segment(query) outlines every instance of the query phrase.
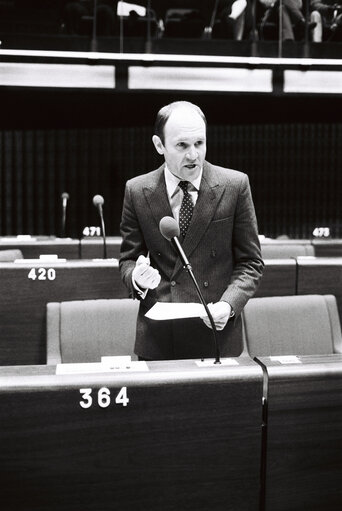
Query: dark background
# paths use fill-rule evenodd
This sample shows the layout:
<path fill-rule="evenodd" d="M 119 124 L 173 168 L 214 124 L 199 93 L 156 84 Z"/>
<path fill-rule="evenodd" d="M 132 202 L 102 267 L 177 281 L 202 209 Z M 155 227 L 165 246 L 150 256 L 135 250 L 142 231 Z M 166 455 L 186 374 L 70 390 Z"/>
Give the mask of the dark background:
<path fill-rule="evenodd" d="M 5 88 L 0 89 L 0 166 L 1 200 L 0 235 L 33 234 L 60 235 L 61 193 L 67 191 L 70 195 L 67 223 L 67 235 L 79 238 L 85 225 L 99 225 L 98 215 L 92 203 L 93 194 L 102 194 L 105 200 L 104 211 L 108 236 L 118 234 L 124 188 L 127 178 L 155 169 L 162 161 L 155 151 L 151 141 L 154 119 L 158 109 L 168 102 L 179 99 L 188 99 L 202 107 L 208 118 L 208 147 L 207 158 L 210 162 L 238 169 L 247 173 L 250 178 L 261 233 L 273 237 L 284 234 L 297 238 L 310 237 L 315 226 L 330 226 L 332 237 L 342 237 L 342 230 L 340 224 L 341 213 L 342 121 L 342 98 L 338 96 L 292 96 L 204 93 L 198 94 L 182 93 L 128 92 Z"/>

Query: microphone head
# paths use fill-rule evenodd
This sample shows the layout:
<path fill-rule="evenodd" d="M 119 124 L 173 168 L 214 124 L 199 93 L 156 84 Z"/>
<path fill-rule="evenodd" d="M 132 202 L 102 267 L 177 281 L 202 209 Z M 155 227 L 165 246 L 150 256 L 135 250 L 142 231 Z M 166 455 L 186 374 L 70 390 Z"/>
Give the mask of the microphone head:
<path fill-rule="evenodd" d="M 65 192 L 64 191 L 61 195 L 61 197 L 64 201 L 64 199 L 67 200 L 69 199 L 69 193 Z"/>
<path fill-rule="evenodd" d="M 100 205 L 102 206 L 104 203 L 104 198 L 100 195 L 95 195 L 93 198 L 93 203 L 95 207 L 96 205 L 96 207 Z"/>
<path fill-rule="evenodd" d="M 177 237 L 180 235 L 180 231 L 179 226 L 175 219 L 174 218 L 169 216 L 164 216 L 160 221 L 159 225 L 159 229 L 164 238 L 165 238 L 170 241 L 175 237 Z"/>

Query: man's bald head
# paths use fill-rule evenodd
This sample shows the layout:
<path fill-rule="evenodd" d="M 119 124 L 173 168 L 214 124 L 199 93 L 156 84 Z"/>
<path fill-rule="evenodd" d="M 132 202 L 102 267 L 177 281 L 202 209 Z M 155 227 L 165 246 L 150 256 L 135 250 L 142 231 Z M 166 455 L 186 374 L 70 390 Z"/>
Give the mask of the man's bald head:
<path fill-rule="evenodd" d="M 154 129 L 154 134 L 159 137 L 163 144 L 165 143 L 165 133 L 164 131 L 166 123 L 170 117 L 172 113 L 178 111 L 177 113 L 186 115 L 187 110 L 193 112 L 197 113 L 203 120 L 207 127 L 207 122 L 204 114 L 202 110 L 196 105 L 190 102 L 186 101 L 178 101 L 169 104 L 165 106 L 160 109 L 157 115 L 155 124 Z"/>

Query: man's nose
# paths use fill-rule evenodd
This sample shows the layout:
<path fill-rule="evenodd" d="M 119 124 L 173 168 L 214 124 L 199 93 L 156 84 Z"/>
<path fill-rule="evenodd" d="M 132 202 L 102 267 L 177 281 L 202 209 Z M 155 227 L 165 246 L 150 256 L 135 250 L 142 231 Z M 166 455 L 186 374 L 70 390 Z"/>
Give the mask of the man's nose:
<path fill-rule="evenodd" d="M 190 160 L 195 160 L 198 156 L 198 152 L 196 148 L 195 147 L 191 147 L 187 152 L 186 157 Z"/>

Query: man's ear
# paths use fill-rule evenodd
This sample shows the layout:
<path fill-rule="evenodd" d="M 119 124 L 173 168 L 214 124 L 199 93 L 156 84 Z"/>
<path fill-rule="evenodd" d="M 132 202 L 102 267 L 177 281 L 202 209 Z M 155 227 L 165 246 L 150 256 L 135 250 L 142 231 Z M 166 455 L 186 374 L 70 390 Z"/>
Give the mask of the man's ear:
<path fill-rule="evenodd" d="M 164 146 L 159 136 L 153 134 L 152 141 L 157 151 L 160 155 L 163 155 L 164 153 Z"/>

